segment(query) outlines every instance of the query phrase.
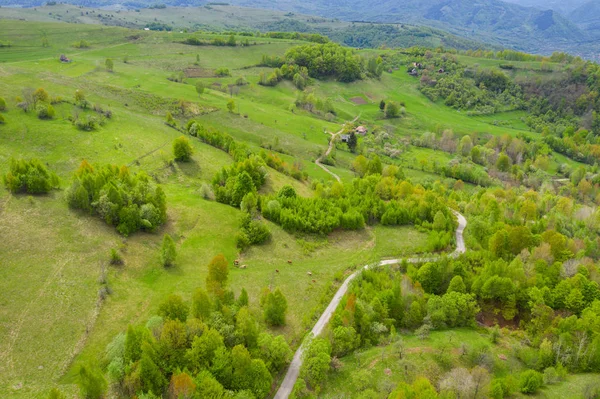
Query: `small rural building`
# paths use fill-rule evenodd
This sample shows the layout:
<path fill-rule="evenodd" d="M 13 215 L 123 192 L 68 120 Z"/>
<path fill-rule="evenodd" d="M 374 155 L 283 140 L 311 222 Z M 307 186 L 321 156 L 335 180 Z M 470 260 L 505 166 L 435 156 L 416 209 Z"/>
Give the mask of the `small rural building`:
<path fill-rule="evenodd" d="M 347 134 L 342 134 L 341 137 L 341 141 L 345 143 L 347 143 L 349 140 L 350 136 Z"/>
<path fill-rule="evenodd" d="M 368 133 L 368 129 L 364 126 L 358 126 L 355 130 L 355 132 L 356 134 L 364 136 L 365 135 Z"/>
<path fill-rule="evenodd" d="M 61 55 L 60 56 L 60 61 L 66 63 L 68 63 L 72 61 L 63 54 Z"/>
<path fill-rule="evenodd" d="M 408 73 L 412 76 L 418 76 L 418 72 L 416 68 L 414 68 Z"/>

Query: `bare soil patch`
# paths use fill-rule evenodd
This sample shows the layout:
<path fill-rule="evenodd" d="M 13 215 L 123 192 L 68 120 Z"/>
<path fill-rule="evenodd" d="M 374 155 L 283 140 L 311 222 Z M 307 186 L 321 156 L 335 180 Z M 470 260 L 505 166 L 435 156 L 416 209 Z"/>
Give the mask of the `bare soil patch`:
<path fill-rule="evenodd" d="M 351 99 L 349 100 L 358 105 L 362 105 L 367 104 L 367 102 L 363 97 L 357 96 L 358 97 L 349 98 Z"/>

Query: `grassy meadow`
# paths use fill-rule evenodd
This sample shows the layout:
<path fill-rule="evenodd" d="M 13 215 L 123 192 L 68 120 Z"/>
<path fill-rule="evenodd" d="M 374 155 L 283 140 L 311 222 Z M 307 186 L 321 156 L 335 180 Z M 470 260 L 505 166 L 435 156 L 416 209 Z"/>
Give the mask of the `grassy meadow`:
<path fill-rule="evenodd" d="M 287 81 L 274 88 L 257 85 L 259 73 L 271 69 L 258 67 L 262 55 L 280 55 L 300 41 L 252 38 L 257 43 L 246 47 L 189 46 L 179 43 L 190 34 L 175 32 L 156 32 L 104 26 L 50 22 L 40 14 L 38 22 L 0 19 L 0 41 L 9 41 L 12 47 L 0 47 L 0 96 L 7 100 L 6 124 L 0 125 L 0 173 L 7 173 L 9 158 L 38 158 L 60 176 L 61 188 L 46 196 L 13 195 L 0 187 L 0 382 L 0 397 L 42 398 L 50 387 L 58 384 L 73 395 L 76 391 L 72 378 L 74 367 L 81 360 L 102 358 L 106 344 L 130 324 L 144 323 L 168 294 L 178 293 L 187 301 L 195 288 L 204 285 L 209 261 L 221 252 L 231 264 L 237 258 L 247 269 L 230 268 L 229 285 L 237 293 L 245 287 L 249 294 L 251 311 L 260 314 L 258 299 L 264 286 L 280 287 L 289 302 L 287 327 L 278 329 L 295 348 L 344 276 L 350 269 L 388 257 L 404 256 L 423 251 L 428 236 L 410 227 L 394 228 L 376 226 L 357 233 L 336 232 L 326 237 L 293 236 L 270 222 L 271 242 L 238 255 L 234 238 L 239 228 L 240 210 L 201 197 L 200 186 L 211 181 L 217 171 L 234 162 L 227 153 L 192 139 L 194 154 L 190 164 L 172 163 L 172 141 L 182 133 L 164 124 L 165 113 L 183 99 L 195 105 L 195 120 L 228 133 L 257 151 L 266 146 L 275 146 L 286 163 L 301 162 L 311 181 L 302 183 L 271 169 L 263 193 L 275 192 L 285 185 L 293 185 L 301 196 L 313 196 L 311 182 L 331 181 L 332 177 L 313 163 L 327 149 L 329 132 L 336 132 L 344 122 L 360 115 L 359 121 L 371 127 L 384 126 L 397 138 L 452 128 L 456 134 L 531 135 L 521 120 L 522 113 L 509 113 L 487 117 L 471 117 L 426 98 L 418 89 L 418 81 L 400 70 L 384 74 L 380 80 L 368 79 L 345 85 L 334 81 L 315 81 L 315 94 L 332 100 L 338 113 L 330 122 L 308 112 L 293 109 L 297 89 Z M 132 173 L 144 171 L 164 187 L 168 205 L 168 221 L 156 234 L 138 233 L 126 239 L 97 218 L 69 210 L 63 196 L 73 173 L 83 160 L 96 164 L 128 165 Z M 94 132 L 78 131 L 67 118 L 77 111 L 72 103 L 75 90 L 84 91 L 89 102 L 111 110 L 114 116 Z M 15 106 L 25 87 L 46 89 L 51 96 L 66 100 L 55 105 L 56 119 L 40 121 L 33 112 L 25 113 Z M 412 148 L 397 159 L 384 161 L 415 166 L 423 160 L 447 162 L 453 157 L 440 151 Z M 175 268 L 165 269 L 159 265 L 159 250 L 163 233 L 169 233 L 176 241 L 178 256 Z M 336 151 L 336 165 L 330 169 L 348 183 L 356 176 L 349 168 L 355 156 L 340 144 Z M 381 98 L 406 103 L 406 117 L 384 121 L 378 106 Z M 378 374 L 392 360 L 377 361 L 382 349 L 376 348 L 360 356 Z M 242 76 L 249 82 L 235 96 L 215 89 L 217 83 L 226 86 Z M 188 68 L 200 69 L 203 77 L 187 79 L 185 83 L 170 82 L 167 78 Z M 119 248 L 124 258 L 124 267 L 108 266 L 110 248 Z M 405 172 L 414 181 L 439 177 L 415 168 Z M 346 390 L 334 379 L 326 389 L 333 395 Z M 230 68 L 231 77 L 215 77 L 215 68 Z M 209 88 L 200 97 L 194 88 L 199 79 Z M 103 302 L 98 300 L 100 288 L 108 286 L 111 292 Z M 227 112 L 226 104 L 232 98 L 236 104 L 235 114 Z M 73 48 L 74 42 L 89 41 L 89 48 Z M 114 60 L 114 72 L 105 69 L 106 58 Z M 471 336 L 463 338 L 477 341 L 477 332 L 455 332 Z M 553 154 L 553 164 L 571 161 Z M 71 63 L 59 63 L 61 53 L 72 59 Z M 350 99 L 361 96 L 366 104 L 358 105 Z M 578 375 L 562 385 L 578 384 Z M 343 362 L 354 364 L 351 356 Z M 417 348 L 416 339 L 407 338 Z M 343 373 L 353 373 L 351 365 Z"/>

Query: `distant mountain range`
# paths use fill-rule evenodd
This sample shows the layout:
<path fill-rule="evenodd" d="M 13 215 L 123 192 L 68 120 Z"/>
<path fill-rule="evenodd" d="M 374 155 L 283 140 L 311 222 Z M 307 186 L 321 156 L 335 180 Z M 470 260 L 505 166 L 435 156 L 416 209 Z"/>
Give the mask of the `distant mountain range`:
<path fill-rule="evenodd" d="M 422 25 L 447 31 L 455 35 L 475 41 L 533 53 L 549 54 L 555 51 L 564 51 L 587 58 L 600 59 L 600 0 L 573 0 L 569 2 L 555 0 L 344 0 L 222 0 L 227 3 L 233 5 L 298 13 L 348 21 Z M 212 3 L 205 0 L 63 0 L 68 3 L 92 7 L 121 5 L 130 8 L 147 7 L 158 3 L 173 6 L 194 6 L 224 3 L 220 1 Z M 46 2 L 41 0 L 0 0 L 0 5 L 36 6 Z"/>

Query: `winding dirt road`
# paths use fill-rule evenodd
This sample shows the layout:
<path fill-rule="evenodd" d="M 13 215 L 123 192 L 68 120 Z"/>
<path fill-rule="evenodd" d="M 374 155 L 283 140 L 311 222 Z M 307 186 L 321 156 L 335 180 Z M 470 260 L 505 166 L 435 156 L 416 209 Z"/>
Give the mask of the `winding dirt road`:
<path fill-rule="evenodd" d="M 331 136 L 328 148 L 325 153 L 315 160 L 315 164 L 332 176 L 339 182 L 341 182 L 341 178 L 336 174 L 329 170 L 326 166 L 321 163 L 321 160 L 329 155 L 335 145 L 335 138 L 344 131 L 346 123 L 338 132 L 334 133 L 328 132 Z M 357 121 L 361 114 L 359 114 L 349 123 L 353 123 Z"/>
<path fill-rule="evenodd" d="M 300 371 L 302 365 L 304 349 L 312 337 L 316 337 L 320 335 L 329 321 L 348 289 L 351 282 L 364 270 L 375 267 L 400 263 L 405 260 L 409 263 L 421 263 L 434 261 L 440 259 L 443 255 L 428 257 L 419 257 L 384 260 L 374 265 L 367 265 L 348 276 L 339 288 L 313 328 L 296 351 L 283 381 L 274 397 L 276 399 L 287 399 L 292 392 Z M 451 253 L 446 256 L 455 258 L 466 251 L 463 235 L 464 230 L 467 224 L 466 218 L 457 211 L 451 210 L 457 218 L 458 225 L 455 232 L 456 244 L 456 249 Z M 340 182 L 340 178 L 319 162 L 322 156 L 314 162 L 334 177 Z M 325 156 L 329 155 L 334 144 L 335 136 L 343 131 L 343 129 L 337 133 L 332 135 L 332 139 Z M 353 121 L 357 120 L 358 116 Z"/>

